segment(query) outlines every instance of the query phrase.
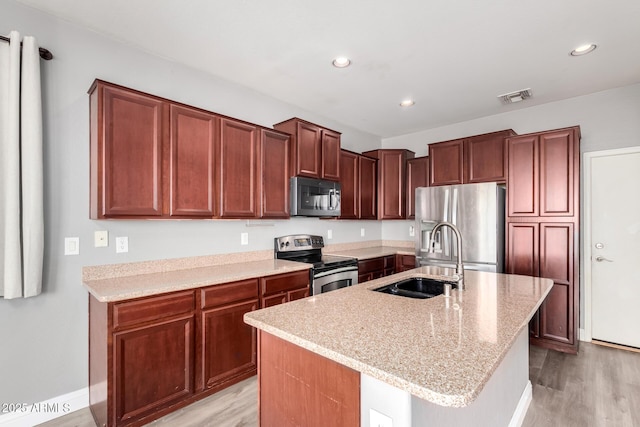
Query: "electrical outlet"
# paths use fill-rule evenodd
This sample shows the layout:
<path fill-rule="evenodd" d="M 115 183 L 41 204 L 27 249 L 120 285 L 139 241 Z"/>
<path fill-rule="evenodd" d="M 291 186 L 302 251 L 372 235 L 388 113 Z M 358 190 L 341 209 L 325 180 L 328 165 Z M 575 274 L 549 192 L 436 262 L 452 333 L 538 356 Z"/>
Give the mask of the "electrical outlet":
<path fill-rule="evenodd" d="M 64 239 L 65 247 L 65 255 L 78 255 L 79 253 L 79 237 L 68 237 Z"/>
<path fill-rule="evenodd" d="M 128 237 L 116 237 L 116 253 L 124 253 L 128 252 Z"/>
<path fill-rule="evenodd" d="M 414 237 L 415 235 L 415 230 L 414 226 L 409 226 L 409 235 L 410 237 Z"/>
<path fill-rule="evenodd" d="M 248 245 L 249 243 L 248 233 L 244 232 L 242 233 L 241 234 L 241 245 Z"/>
<path fill-rule="evenodd" d="M 361 237 L 364 237 L 365 235 L 365 228 L 361 228 L 360 233 Z"/>
<path fill-rule="evenodd" d="M 108 231 L 104 230 L 100 230 L 102 231 L 95 231 L 94 234 L 94 247 L 107 247 L 108 245 Z"/>
<path fill-rule="evenodd" d="M 327 239 L 329 240 L 333 238 L 333 234 L 331 229 L 330 228 L 327 232 Z"/>
<path fill-rule="evenodd" d="M 370 427 L 393 427 L 392 418 L 389 417 L 375 410 L 370 408 Z"/>

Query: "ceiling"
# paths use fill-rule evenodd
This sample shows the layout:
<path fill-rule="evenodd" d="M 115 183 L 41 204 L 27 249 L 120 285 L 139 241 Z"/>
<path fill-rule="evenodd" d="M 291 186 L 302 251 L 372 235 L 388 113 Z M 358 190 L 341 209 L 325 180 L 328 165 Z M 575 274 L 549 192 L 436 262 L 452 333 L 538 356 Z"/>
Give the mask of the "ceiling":
<path fill-rule="evenodd" d="M 228 0 L 17 0 L 146 51 L 207 72 L 380 137 L 390 137 L 640 82 L 640 1 L 636 0 L 396 0 Z M 524 88 L 531 88 L 533 97 L 517 104 L 502 105 L 496 96 Z M 575 57 L 568 55 L 572 49 L 589 41 L 599 46 L 589 55 Z M 339 70 L 331 65 L 333 57 L 345 55 L 352 59 L 351 67 Z M 407 97 L 415 99 L 415 106 L 403 109 L 398 104 Z"/>

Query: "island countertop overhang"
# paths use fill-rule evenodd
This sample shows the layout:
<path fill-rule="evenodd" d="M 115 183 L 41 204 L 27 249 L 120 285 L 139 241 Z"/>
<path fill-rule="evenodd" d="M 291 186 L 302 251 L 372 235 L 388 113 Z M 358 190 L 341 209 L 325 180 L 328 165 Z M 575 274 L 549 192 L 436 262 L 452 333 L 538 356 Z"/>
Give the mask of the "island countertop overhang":
<path fill-rule="evenodd" d="M 521 331 L 525 327 L 552 287 L 552 280 L 525 276 L 465 271 L 466 290 L 452 292 L 452 297 L 439 296 L 426 301 L 373 292 L 372 289 L 410 277 L 427 277 L 444 278 L 453 274 L 452 270 L 433 267 L 422 267 L 416 269 L 298 301 L 245 314 L 245 323 L 406 391 L 427 401 L 444 406 L 461 407 L 469 405 L 479 394 Z"/>

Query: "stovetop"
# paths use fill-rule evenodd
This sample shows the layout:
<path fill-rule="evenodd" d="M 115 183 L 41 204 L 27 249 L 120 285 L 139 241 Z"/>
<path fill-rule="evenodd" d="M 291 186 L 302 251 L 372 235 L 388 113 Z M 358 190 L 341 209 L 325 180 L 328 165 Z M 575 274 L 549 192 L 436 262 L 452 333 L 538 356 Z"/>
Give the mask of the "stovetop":
<path fill-rule="evenodd" d="M 327 255 L 323 255 L 321 250 L 324 246 L 323 236 L 314 235 L 293 235 L 279 237 L 274 239 L 275 258 L 282 259 L 313 264 L 315 270 L 324 270 L 333 269 L 345 266 L 350 266 L 357 265 L 357 258 Z"/>

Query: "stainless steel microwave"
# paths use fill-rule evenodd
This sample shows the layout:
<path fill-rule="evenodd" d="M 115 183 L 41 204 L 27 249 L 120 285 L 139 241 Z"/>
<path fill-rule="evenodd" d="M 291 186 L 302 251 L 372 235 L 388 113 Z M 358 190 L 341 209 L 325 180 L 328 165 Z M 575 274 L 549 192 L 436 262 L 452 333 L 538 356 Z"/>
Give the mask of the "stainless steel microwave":
<path fill-rule="evenodd" d="M 340 183 L 304 177 L 294 177 L 290 178 L 291 216 L 327 217 L 335 217 L 340 216 L 340 196 L 341 190 Z"/>

